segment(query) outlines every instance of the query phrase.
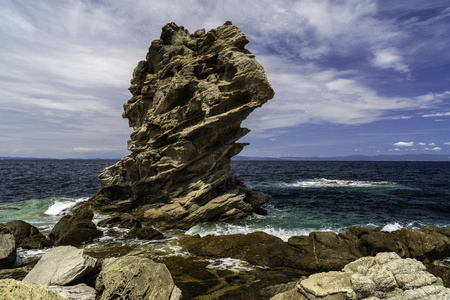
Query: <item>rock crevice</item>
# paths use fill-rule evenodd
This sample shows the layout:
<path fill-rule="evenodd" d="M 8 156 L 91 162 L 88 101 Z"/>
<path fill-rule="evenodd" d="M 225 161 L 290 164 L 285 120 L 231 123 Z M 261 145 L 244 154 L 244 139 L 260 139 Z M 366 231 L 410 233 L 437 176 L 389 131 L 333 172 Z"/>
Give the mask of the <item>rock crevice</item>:
<path fill-rule="evenodd" d="M 127 148 L 132 152 L 114 165 L 105 169 L 100 176 L 101 190 L 90 201 L 93 207 L 104 212 L 131 212 L 141 220 L 162 228 L 188 228 L 200 222 L 239 218 L 260 210 L 260 206 L 268 200 L 268 195 L 253 191 L 232 176 L 230 168 L 230 159 L 241 151 L 246 144 L 236 142 L 248 133 L 248 129 L 239 126 L 253 110 L 272 98 L 274 94 L 262 67 L 245 47 L 248 40 L 238 27 L 228 22 L 221 26 L 208 32 L 201 29 L 192 34 L 182 27 L 173 23 L 165 24 L 160 39 L 152 41 L 145 61 L 139 62 L 133 73 L 133 78 L 129 89 L 133 96 L 124 106 L 123 117 L 127 118 L 133 130 Z"/>

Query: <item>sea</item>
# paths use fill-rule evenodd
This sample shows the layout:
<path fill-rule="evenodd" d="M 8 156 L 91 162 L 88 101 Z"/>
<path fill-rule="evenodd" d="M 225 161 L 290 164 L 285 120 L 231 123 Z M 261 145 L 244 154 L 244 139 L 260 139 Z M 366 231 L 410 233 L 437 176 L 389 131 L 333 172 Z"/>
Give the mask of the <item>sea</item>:
<path fill-rule="evenodd" d="M 314 231 L 346 232 L 350 226 L 379 227 L 386 232 L 402 228 L 418 229 L 426 225 L 439 228 L 450 227 L 450 162 L 399 162 L 299 161 L 232 161 L 231 166 L 234 176 L 253 189 L 269 194 L 272 199 L 262 207 L 267 211 L 267 215 L 253 215 L 243 219 L 227 222 L 202 223 L 191 228 L 184 234 L 221 235 L 262 231 L 277 236 L 286 241 L 289 237 L 297 235 L 307 235 Z M 66 210 L 78 202 L 86 200 L 95 194 L 100 187 L 97 177 L 104 168 L 114 164 L 116 160 L 69 160 L 44 159 L 40 160 L 0 160 L 0 223 L 18 219 L 23 220 L 37 227 L 44 234 L 49 232 Z M 95 215 L 98 220 L 107 217 Z"/>

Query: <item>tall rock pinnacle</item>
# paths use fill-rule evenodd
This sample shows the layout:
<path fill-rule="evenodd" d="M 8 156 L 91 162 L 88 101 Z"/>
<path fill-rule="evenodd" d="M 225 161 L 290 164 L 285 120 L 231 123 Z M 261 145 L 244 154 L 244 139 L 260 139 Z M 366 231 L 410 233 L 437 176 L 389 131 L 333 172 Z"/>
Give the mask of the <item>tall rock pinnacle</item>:
<path fill-rule="evenodd" d="M 261 66 L 255 59 L 253 54 L 244 48 L 248 40 L 238 27 L 228 22 L 221 26 L 206 33 L 203 28 L 191 34 L 181 26 L 171 23 L 164 25 L 160 39 L 152 42 L 145 60 L 139 62 L 134 71 L 129 90 L 133 96 L 124 106 L 123 117 L 128 118 L 129 124 L 134 130 L 128 143 L 128 149 L 132 152 L 116 164 L 105 169 L 100 175 L 101 189 L 88 203 L 101 212 L 130 212 L 144 222 L 163 228 L 188 228 L 200 222 L 240 218 L 262 210 L 260 206 L 268 200 L 269 196 L 252 190 L 233 177 L 230 168 L 230 159 L 241 151 L 246 144 L 235 142 L 250 131 L 239 126 L 252 111 L 273 97 L 274 93 Z"/>

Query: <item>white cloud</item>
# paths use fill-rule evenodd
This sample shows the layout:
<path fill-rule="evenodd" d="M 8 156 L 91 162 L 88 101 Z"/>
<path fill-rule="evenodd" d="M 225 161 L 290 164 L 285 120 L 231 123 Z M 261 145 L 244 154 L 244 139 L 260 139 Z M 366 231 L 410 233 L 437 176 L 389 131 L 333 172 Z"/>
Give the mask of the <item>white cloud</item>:
<path fill-rule="evenodd" d="M 434 151 L 439 151 L 443 150 L 439 147 L 435 147 L 430 150 Z"/>
<path fill-rule="evenodd" d="M 420 142 L 416 144 L 419 146 L 423 146 L 421 147 L 426 146 L 426 143 Z"/>
<path fill-rule="evenodd" d="M 450 145 L 450 142 L 446 142 L 443 144 L 447 145 Z"/>
<path fill-rule="evenodd" d="M 399 147 L 412 147 L 414 146 L 414 142 L 412 141 L 410 142 L 398 142 L 392 145 Z"/>
<path fill-rule="evenodd" d="M 433 142 L 427 144 L 430 146 L 434 146 L 437 145 Z"/>
<path fill-rule="evenodd" d="M 409 73 L 409 69 L 407 65 L 403 61 L 403 59 L 396 49 L 392 48 L 377 50 L 374 52 L 374 56 L 372 62 L 374 66 L 383 69 L 387 69 L 391 68 L 402 73 Z"/>
<path fill-rule="evenodd" d="M 421 116 L 423 117 L 443 117 L 450 116 L 450 112 L 446 112 L 444 113 L 425 114 Z"/>

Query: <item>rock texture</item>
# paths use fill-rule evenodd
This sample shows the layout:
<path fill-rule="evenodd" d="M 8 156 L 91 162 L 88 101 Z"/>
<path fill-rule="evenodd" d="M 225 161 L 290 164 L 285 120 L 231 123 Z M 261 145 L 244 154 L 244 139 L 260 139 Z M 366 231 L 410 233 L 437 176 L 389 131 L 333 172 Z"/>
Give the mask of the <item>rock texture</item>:
<path fill-rule="evenodd" d="M 133 74 L 130 90 L 133 96 L 124 106 L 124 114 L 133 130 L 128 146 L 131 153 L 116 164 L 105 169 L 100 176 L 101 190 L 88 202 L 103 213 L 131 212 L 141 220 L 158 227 L 171 228 L 187 228 L 197 223 L 212 220 L 224 220 L 242 217 L 263 210 L 259 207 L 269 199 L 268 195 L 253 191 L 234 178 L 230 170 L 230 159 L 241 151 L 246 144 L 235 142 L 248 133 L 248 129 L 240 127 L 241 122 L 255 109 L 273 97 L 274 93 L 266 77 L 262 67 L 245 47 L 249 41 L 238 27 L 227 22 L 223 25 L 206 33 L 202 28 L 191 35 L 184 28 L 170 22 L 163 27 L 160 39 L 152 41 L 145 61 L 139 62 Z"/>
<path fill-rule="evenodd" d="M 13 234 L 10 231 L 8 227 L 4 224 L 0 224 L 0 269 L 5 269 L 13 267 L 14 263 L 15 263 L 17 254 L 16 253 L 15 239 Z"/>
<path fill-rule="evenodd" d="M 70 284 L 77 281 L 90 272 L 96 267 L 97 260 L 84 254 L 83 249 L 78 249 L 72 246 L 59 246 L 51 249 L 44 254 L 33 269 L 31 270 L 23 280 L 25 282 L 29 282 L 42 285 L 57 285 L 62 286 Z"/>
<path fill-rule="evenodd" d="M 116 259 L 115 258 L 104 260 L 103 268 L 98 277 L 96 283 L 96 289 L 101 293 L 101 299 L 118 299 L 141 300 L 176 300 L 181 299 L 181 291 L 175 286 L 170 273 L 164 264 L 158 263 L 146 258 L 129 256 Z"/>
<path fill-rule="evenodd" d="M 61 296 L 67 299 L 72 300 L 95 300 L 96 298 L 96 290 L 93 288 L 85 284 L 82 283 L 74 286 L 46 286 L 48 289 Z"/>
<path fill-rule="evenodd" d="M 321 273 L 315 274 L 299 282 L 296 288 L 288 292 L 274 296 L 271 300 L 279 300 L 296 299 L 300 300 L 313 299 L 342 300 L 371 299 L 371 300 L 382 299 L 400 300 L 425 299 L 450 299 L 450 289 L 446 288 L 442 286 L 442 280 L 425 271 L 425 266 L 419 261 L 412 259 L 401 259 L 396 253 L 378 253 L 375 257 L 365 257 L 351 263 L 344 267 L 342 271 L 333 271 L 326 273 Z"/>
<path fill-rule="evenodd" d="M 51 291 L 45 287 L 40 285 L 15 280 L 11 279 L 4 279 L 0 281 L 0 298 L 3 300 L 61 300 L 67 300 L 67 299 Z"/>
<path fill-rule="evenodd" d="M 16 247 L 21 247 L 25 249 L 42 249 L 46 247 L 51 247 L 54 243 L 48 239 L 42 234 L 39 231 L 36 227 L 29 224 L 21 220 L 14 220 L 6 223 L 6 225 L 14 236 L 15 238 Z"/>

